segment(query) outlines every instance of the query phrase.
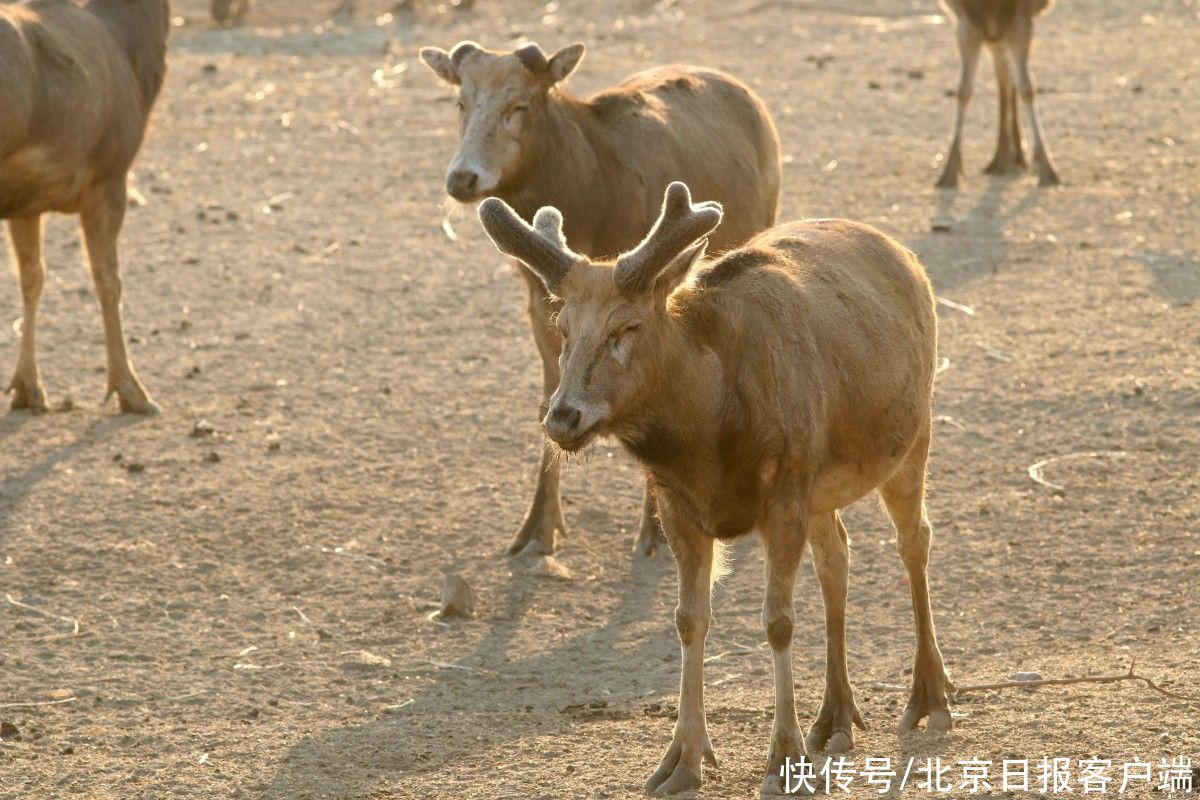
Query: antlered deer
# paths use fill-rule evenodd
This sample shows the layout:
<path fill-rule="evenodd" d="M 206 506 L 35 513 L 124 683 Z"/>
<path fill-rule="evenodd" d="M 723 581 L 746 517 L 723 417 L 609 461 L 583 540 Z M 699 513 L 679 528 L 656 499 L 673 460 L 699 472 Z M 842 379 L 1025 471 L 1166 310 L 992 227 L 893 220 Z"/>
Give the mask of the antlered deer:
<path fill-rule="evenodd" d="M 1060 183 L 1040 122 L 1029 64 L 1034 18 L 1048 9 L 1053 0 L 942 0 L 943 4 L 957 19 L 957 39 L 961 62 L 955 123 L 944 170 L 936 186 L 944 188 L 958 188 L 962 177 L 961 137 L 966 109 L 973 92 L 974 75 L 982 45 L 986 43 L 990 49 L 997 79 L 999 102 L 998 139 L 994 157 L 984 171 L 989 174 L 1006 175 L 1022 171 L 1026 166 L 1021 136 L 1017 100 L 1019 96 L 1029 118 L 1033 148 L 1033 156 L 1040 186 L 1052 186 Z"/>
<path fill-rule="evenodd" d="M 563 90 L 561 82 L 575 69 L 586 50 L 582 44 L 569 45 L 548 58 L 535 43 L 506 54 L 490 51 L 465 41 L 449 51 L 424 47 L 420 57 L 444 80 L 459 87 L 461 143 L 448 171 L 447 193 L 465 203 L 496 195 L 528 220 L 541 206 L 555 206 L 567 215 L 565 234 L 575 250 L 597 258 L 613 256 L 633 246 L 655 219 L 662 191 L 673 180 L 686 180 L 701 197 L 723 202 L 731 211 L 711 243 L 715 251 L 733 248 L 774 223 L 781 177 L 778 137 L 766 106 L 744 83 L 716 70 L 676 66 L 638 72 L 618 86 L 581 100 Z M 549 445 L 543 451 L 534 498 L 508 552 L 555 550 L 555 533 L 565 531 L 559 496 L 559 466 Z M 519 268 L 527 289 L 529 319 L 543 365 L 542 415 L 559 379 L 560 338 L 551 318 L 560 306 L 528 268 Z M 651 555 L 661 540 L 651 493 L 647 492 L 634 552 Z"/>
<path fill-rule="evenodd" d="M 775 713 L 763 792 L 781 790 L 780 766 L 811 748 L 841 753 L 853 746 L 852 723 L 862 724 L 849 682 L 844 635 L 849 543 L 838 510 L 877 489 L 898 531 L 898 548 L 908 574 L 918 638 L 912 688 L 900 728 L 911 729 L 927 716 L 929 729 L 949 729 L 945 673 L 933 625 L 927 575 L 931 530 L 923 506 L 937 340 L 933 291 L 914 254 L 872 227 L 844 220 L 809 220 L 774 227 L 696 274 L 695 267 L 723 216 L 720 204 L 694 203 L 684 183 L 668 187 L 658 221 L 640 245 L 611 262 L 597 263 L 568 249 L 557 209 L 541 208 L 530 227 L 501 199 L 486 199 L 478 210 L 485 229 L 501 251 L 522 260 L 564 304 L 555 321 L 565 341 L 561 380 L 544 422 L 548 437 L 566 451 L 578 451 L 598 436 L 613 435 L 645 465 L 679 571 L 678 635 L 682 644 L 681 694 L 673 741 L 645 788 L 659 796 L 699 786 L 702 761 L 714 759 L 705 721 L 702 674 L 712 583 L 720 568 L 718 543 L 757 530 L 765 547 L 767 569 L 763 622 L 774 655 Z M 805 741 L 795 711 L 792 674 L 793 590 L 804 544 L 811 546 L 826 614 L 827 666 L 824 703 Z"/>
<path fill-rule="evenodd" d="M 36 357 L 36 314 L 44 282 L 41 215 L 53 211 L 78 214 L 104 323 L 107 359 L 108 394 L 117 393 L 122 411 L 150 413 L 158 410 L 139 379 L 129 359 L 121 321 L 121 285 L 118 273 L 117 242 L 126 207 L 126 174 L 143 140 L 148 117 L 165 75 L 169 12 L 168 0 L 89 0 L 81 6 L 54 0 L 34 0 L 28 3 L 0 5 L 0 132 L 0 218 L 6 219 L 19 271 L 24 307 L 22 338 L 17 366 L 10 387 L 13 408 L 45 409 L 47 404 Z"/>

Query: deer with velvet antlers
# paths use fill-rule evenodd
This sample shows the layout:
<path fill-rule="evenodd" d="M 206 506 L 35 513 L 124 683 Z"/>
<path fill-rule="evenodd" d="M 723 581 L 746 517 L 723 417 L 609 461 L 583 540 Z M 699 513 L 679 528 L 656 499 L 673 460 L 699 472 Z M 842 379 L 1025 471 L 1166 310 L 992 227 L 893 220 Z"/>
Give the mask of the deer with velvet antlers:
<path fill-rule="evenodd" d="M 661 67 L 637 73 L 619 85 L 584 99 L 573 97 L 562 85 L 584 56 L 584 44 L 571 44 L 548 56 L 534 43 L 510 52 L 492 52 L 472 42 L 461 42 L 450 51 L 423 47 L 421 57 L 442 80 L 457 87 L 461 142 L 447 172 L 446 193 L 464 203 L 490 196 L 502 198 L 527 220 L 542 206 L 554 206 L 566 214 L 566 234 L 575 250 L 593 257 L 611 257 L 635 245 L 655 219 L 661 194 L 671 180 L 681 180 L 732 209 L 723 227 L 712 236 L 711 246 L 719 252 L 739 245 L 775 223 L 781 174 L 778 137 L 766 105 L 746 84 L 721 71 L 687 66 Z M 557 533 L 566 532 L 559 496 L 559 464 L 550 447 L 544 447 L 533 499 L 508 553 L 554 551 Z M 542 415 L 559 379 L 560 338 L 551 318 L 559 306 L 537 277 L 524 267 L 518 269 L 526 286 L 530 324 L 543 367 Z M 647 490 L 634 550 L 639 555 L 652 555 L 661 542 L 651 493 Z"/>
<path fill-rule="evenodd" d="M 751 532 L 759 534 L 766 553 L 765 632 L 773 652 L 775 714 L 762 791 L 776 794 L 784 788 L 780 768 L 812 749 L 843 753 L 853 746 L 852 724 L 862 725 L 848 676 L 845 630 L 849 551 L 838 510 L 877 489 L 898 531 L 898 548 L 908 574 L 918 640 L 911 693 L 900 726 L 910 730 L 927 717 L 929 730 L 950 728 L 945 672 L 934 630 L 927 575 L 931 531 L 924 503 L 937 337 L 934 299 L 925 271 L 912 253 L 873 227 L 844 220 L 808 220 L 775 227 L 705 267 L 698 266 L 724 212 L 718 202 L 693 203 L 686 185 L 670 184 L 656 223 L 640 244 L 611 262 L 595 262 L 568 249 L 560 211 L 542 207 L 529 225 L 499 198 L 486 199 L 478 210 L 485 229 L 500 250 L 522 261 L 563 304 L 555 323 L 563 340 L 562 375 L 545 420 L 546 433 L 563 451 L 578 451 L 598 436 L 614 436 L 644 465 L 679 572 L 679 603 L 674 614 L 683 652 L 679 712 L 672 743 L 645 788 L 658 796 L 700 786 L 702 761 L 715 762 L 703 707 L 703 646 L 709 628 L 711 587 L 720 570 L 720 543 Z M 794 702 L 792 660 L 794 582 L 806 543 L 812 551 L 826 615 L 827 671 L 823 705 L 806 738 L 801 735 Z"/>

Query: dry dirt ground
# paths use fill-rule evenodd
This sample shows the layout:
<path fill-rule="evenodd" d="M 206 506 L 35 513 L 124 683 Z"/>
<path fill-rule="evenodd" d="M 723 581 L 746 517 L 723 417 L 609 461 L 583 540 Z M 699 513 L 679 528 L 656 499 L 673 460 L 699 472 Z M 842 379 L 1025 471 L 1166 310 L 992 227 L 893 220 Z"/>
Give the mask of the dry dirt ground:
<path fill-rule="evenodd" d="M 169 81 L 136 173 L 147 204 L 130 212 L 123 239 L 126 310 L 135 363 L 165 412 L 153 420 L 122 417 L 99 403 L 103 389 L 101 324 L 70 219 L 50 224 L 41 354 L 52 402 L 73 398 L 69 413 L 0 413 L 0 720 L 17 727 L 0 744 L 0 799 L 633 797 L 669 742 L 677 680 L 673 566 L 665 556 L 634 564 L 628 554 L 640 499 L 637 469 L 618 449 L 600 446 L 566 470 L 568 580 L 540 577 L 499 554 L 518 525 L 535 477 L 539 372 L 523 318 L 521 288 L 467 210 L 452 215 L 456 241 L 443 232 L 442 178 L 457 128 L 452 97 L 415 58 L 418 44 L 587 41 L 592 48 L 572 84 L 583 93 L 660 62 L 711 63 L 749 79 L 775 112 L 787 156 L 781 217 L 846 216 L 878 224 L 920 253 L 941 296 L 975 312 L 944 306 L 930 509 L 936 532 L 931 578 L 942 644 L 955 679 L 974 684 L 1034 670 L 1050 678 L 1122 671 L 1129 664 L 1174 691 L 1200 694 L 1200 132 L 1197 2 L 1063 3 L 1041 22 L 1035 58 L 1045 126 L 1067 186 L 1043 192 L 1030 177 L 990 180 L 980 174 L 994 143 L 995 85 L 985 61 L 966 139 L 969 186 L 957 194 L 932 189 L 952 112 L 957 63 L 952 31 L 931 3 L 897 0 L 478 3 L 472 12 L 418 5 L 416 14 L 377 22 L 383 3 L 329 26 L 317 5 L 264 0 L 240 30 L 213 30 L 197 0 L 179 5 Z M 910 607 L 890 527 L 872 499 L 846 513 L 854 545 L 849 622 L 851 676 L 867 723 L 854 756 L 1191 758 L 1200 764 L 1200 709 L 1131 682 L 963 695 L 950 735 L 895 734 L 904 696 L 876 685 L 905 683 L 913 649 Z M 717 590 L 707 672 L 709 724 L 721 766 L 708 772 L 704 798 L 754 796 L 770 730 L 771 671 L 760 625 L 761 553 L 756 540 L 735 545 L 733 572 Z M 825 664 L 819 594 L 807 569 L 798 592 L 797 688 L 802 722 L 817 713 Z M 477 618 L 448 624 L 431 620 L 445 570 L 465 574 L 481 596 Z M 1 293 L 5 370 L 15 363 L 20 305 L 15 279 Z M 1041 459 L 1093 452 L 1045 467 L 1060 493 L 1032 482 L 1025 469 Z"/>

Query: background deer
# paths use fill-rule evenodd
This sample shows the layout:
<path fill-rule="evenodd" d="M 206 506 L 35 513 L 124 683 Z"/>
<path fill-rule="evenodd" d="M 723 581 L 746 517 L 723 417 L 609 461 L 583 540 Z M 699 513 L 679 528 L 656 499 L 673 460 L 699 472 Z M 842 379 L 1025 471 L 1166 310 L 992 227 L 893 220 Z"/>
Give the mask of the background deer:
<path fill-rule="evenodd" d="M 6 219 L 19 272 L 24 306 L 22 338 L 17 366 L 8 391 L 13 394 L 12 407 L 45 410 L 47 404 L 36 357 L 36 315 L 45 277 L 42 247 L 41 214 L 52 211 L 78 214 L 104 322 L 109 395 L 117 393 L 122 411 L 146 413 L 158 411 L 129 360 L 121 319 L 121 284 L 118 272 L 117 241 L 126 208 L 126 174 L 143 140 L 148 117 L 165 75 L 169 11 L 168 0 L 90 0 L 80 8 L 71 3 L 38 2 L 0 7 L 0 145 L 0 216 Z"/>
<path fill-rule="evenodd" d="M 569 45 L 548 58 L 535 43 L 509 53 L 492 52 L 466 41 L 449 51 L 424 47 L 420 56 L 440 78 L 459 87 L 461 144 L 448 169 L 447 194 L 464 203 L 490 196 L 502 198 L 527 220 L 542 206 L 554 206 L 566 213 L 566 236 L 576 250 L 594 257 L 613 256 L 633 246 L 654 221 L 663 189 L 673 180 L 686 180 L 701 197 L 722 201 L 732 211 L 710 245 L 719 252 L 737 246 L 774 223 L 781 177 L 778 136 L 766 106 L 744 83 L 715 70 L 675 66 L 639 72 L 618 86 L 581 101 L 565 92 L 560 84 L 576 67 L 586 51 L 582 44 Z M 534 497 L 525 518 L 507 552 L 554 551 L 556 531 L 565 531 L 559 496 L 559 465 L 548 444 L 543 450 Z M 543 413 L 559 379 L 560 336 L 551 319 L 560 305 L 524 265 L 519 269 L 527 288 L 529 319 L 543 365 Z M 660 539 L 651 493 L 647 491 L 634 552 L 652 555 Z"/>
<path fill-rule="evenodd" d="M 680 582 L 676 620 L 683 656 L 679 714 L 672 743 L 645 788 L 660 796 L 700 786 L 702 760 L 714 761 L 703 709 L 703 649 L 710 618 L 710 589 L 719 569 L 718 543 L 757 530 L 766 550 L 767 571 L 763 621 L 774 656 L 775 714 L 763 792 L 781 790 L 780 766 L 806 753 L 795 711 L 792 670 L 793 588 L 805 543 L 810 543 L 826 612 L 827 672 L 824 702 L 807 738 L 807 746 L 839 753 L 853 746 L 851 725 L 863 725 L 849 684 L 845 639 L 849 539 L 837 511 L 877 488 L 898 531 L 898 547 L 908 573 L 918 640 L 911 695 L 900 726 L 909 730 L 927 716 L 929 729 L 950 728 L 944 667 L 935 636 L 926 574 L 931 531 L 924 509 L 924 481 L 931 434 L 931 400 L 936 358 L 936 322 L 932 289 L 913 253 L 870 226 L 842 220 L 812 220 L 778 226 L 721 258 L 689 284 L 685 281 L 723 217 L 718 203 L 693 204 L 687 186 L 674 182 L 667 190 L 659 219 L 644 241 L 612 263 L 596 263 L 568 249 L 557 209 L 542 208 L 531 227 L 500 199 L 484 200 L 478 214 L 497 248 L 526 264 L 564 304 L 556 320 L 565 342 L 562 377 L 546 418 L 546 433 L 563 450 L 578 451 L 598 436 L 613 435 L 644 464 L 658 498 L 665 532 L 677 562 Z"/>
<path fill-rule="evenodd" d="M 1030 121 L 1034 160 L 1040 186 L 1052 186 L 1060 183 L 1042 128 L 1037 109 L 1034 86 L 1029 67 L 1034 18 L 1049 8 L 1052 0 L 942 0 L 943 4 L 957 19 L 957 39 L 961 62 L 956 118 L 943 172 L 936 186 L 944 188 L 958 188 L 962 177 L 961 137 L 966 109 L 973 92 L 974 75 L 982 45 L 986 43 L 991 53 L 997 79 L 999 103 L 998 140 L 994 157 L 984 171 L 989 174 L 1006 175 L 1022 171 L 1026 166 L 1021 137 L 1017 100 L 1018 95 Z"/>
<path fill-rule="evenodd" d="M 220 24 L 229 25 L 240 23 L 248 11 L 252 0 L 210 0 L 210 12 L 214 21 Z"/>

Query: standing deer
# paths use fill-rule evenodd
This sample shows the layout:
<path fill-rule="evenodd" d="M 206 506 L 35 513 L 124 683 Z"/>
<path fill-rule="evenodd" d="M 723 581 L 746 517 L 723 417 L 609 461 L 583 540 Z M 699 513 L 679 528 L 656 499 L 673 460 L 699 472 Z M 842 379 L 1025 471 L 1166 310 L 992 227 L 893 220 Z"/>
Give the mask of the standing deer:
<path fill-rule="evenodd" d="M 683 652 L 679 712 L 672 743 L 645 788 L 658 796 L 699 787 L 703 761 L 715 762 L 703 707 L 703 650 L 711 612 L 711 586 L 720 571 L 720 543 L 756 530 L 766 550 L 766 585 L 763 622 L 773 654 L 775 701 L 774 722 L 762 791 L 775 794 L 783 789 L 780 768 L 809 748 L 841 753 L 853 746 L 852 724 L 863 725 L 849 683 L 845 636 L 849 541 L 838 510 L 877 489 L 898 531 L 898 548 L 908 574 L 917 638 L 912 690 L 900 727 L 911 730 L 926 716 L 929 730 L 950 728 L 946 691 L 948 680 L 935 636 L 927 574 L 931 529 L 923 507 L 937 341 L 933 291 L 914 254 L 872 227 L 844 220 L 808 220 L 775 227 L 720 258 L 689 281 L 724 213 L 717 202 L 693 203 L 686 185 L 674 182 L 667 190 L 658 220 L 642 242 L 612 262 L 594 262 L 568 248 L 558 210 L 538 210 L 531 227 L 501 199 L 486 199 L 478 209 L 484 228 L 501 251 L 521 260 L 563 304 L 555 322 L 564 340 L 561 378 L 544 423 L 548 437 L 566 452 L 578 451 L 598 436 L 613 435 L 645 466 L 679 572 L 679 603 L 674 614 Z M 825 607 L 828 662 L 823 705 L 806 739 L 802 738 L 794 702 L 791 644 L 795 619 L 792 591 L 805 543 L 810 545 Z"/>
<path fill-rule="evenodd" d="M 957 97 L 957 112 L 944 170 L 937 184 L 940 188 L 958 188 L 963 174 L 961 138 L 966 109 L 973 92 L 974 75 L 982 46 L 985 42 L 991 51 L 998 87 L 999 106 L 998 139 L 994 157 L 985 170 L 986 174 L 1005 175 L 1021 172 L 1026 166 L 1020 130 L 1017 100 L 1018 95 L 1030 120 L 1034 159 L 1040 186 L 1052 186 L 1060 183 L 1042 128 L 1036 105 L 1034 85 L 1029 67 L 1034 18 L 1048 9 L 1053 0 L 942 0 L 943 4 L 957 19 L 957 41 L 961 59 L 961 68 Z"/>
<path fill-rule="evenodd" d="M 581 101 L 560 86 L 586 52 L 583 44 L 569 45 L 548 58 L 535 43 L 509 53 L 492 52 L 465 41 L 448 52 L 435 48 L 422 48 L 421 57 L 441 79 L 458 87 L 461 144 L 448 169 L 447 194 L 464 203 L 490 196 L 502 198 L 527 220 L 542 206 L 557 206 L 567 215 L 566 234 L 574 249 L 597 258 L 615 255 L 633 246 L 654 220 L 662 192 L 671 180 L 686 180 L 701 196 L 725 203 L 732 211 L 711 245 L 718 251 L 736 247 L 775 222 L 781 174 L 778 137 L 766 106 L 744 83 L 716 70 L 676 66 L 638 72 L 618 86 Z M 559 497 L 559 465 L 549 444 L 543 448 L 534 498 L 507 553 L 554 551 L 557 532 L 566 532 Z M 560 378 L 559 359 L 562 343 L 552 319 L 561 305 L 526 266 L 518 269 L 526 284 L 530 324 L 543 366 L 542 416 Z M 661 541 L 651 493 L 647 490 L 634 553 L 652 555 Z"/>
<path fill-rule="evenodd" d="M 0 5 L 0 150 L 0 216 L 6 220 L 19 272 L 24 306 L 22 338 L 17 366 L 8 391 L 13 394 L 12 407 L 44 410 L 48 407 L 36 357 L 36 315 L 44 281 L 41 216 L 50 211 L 78 214 L 104 323 L 107 359 L 108 395 L 117 393 L 122 412 L 154 413 L 158 409 L 139 379 L 129 358 L 121 320 L 121 284 L 118 273 L 117 241 L 125 213 L 127 172 L 143 140 L 148 117 L 163 82 L 169 21 L 169 0 L 89 0 L 81 6 L 55 0 L 32 0 L 26 3 Z"/>
<path fill-rule="evenodd" d="M 211 15 L 214 21 L 223 25 L 232 25 L 239 24 L 248 12 L 252 0 L 211 0 L 210 5 Z"/>

